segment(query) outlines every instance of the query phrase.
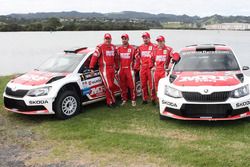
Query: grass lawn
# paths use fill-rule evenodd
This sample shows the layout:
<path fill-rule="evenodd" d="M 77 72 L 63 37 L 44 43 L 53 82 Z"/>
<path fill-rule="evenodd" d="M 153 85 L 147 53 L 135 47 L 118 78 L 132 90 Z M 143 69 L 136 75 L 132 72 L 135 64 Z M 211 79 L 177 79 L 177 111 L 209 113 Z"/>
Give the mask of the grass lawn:
<path fill-rule="evenodd" d="M 72 119 L 61 121 L 52 116 L 28 116 L 11 113 L 4 110 L 2 97 L 1 96 L 0 105 L 0 166 L 9 165 L 45 166 L 49 165 L 60 166 L 214 166 L 250 166 L 250 121 L 245 120 L 222 122 L 201 122 L 181 121 L 170 119 L 166 121 L 160 121 L 157 109 L 149 104 L 147 105 L 140 105 L 140 100 L 138 100 L 138 107 L 132 108 L 129 103 L 124 107 L 118 107 L 115 109 L 110 109 L 106 108 L 103 102 L 83 107 L 83 112 Z M 10 77 L 0 77 L 0 92 L 2 95 L 5 86 Z"/>

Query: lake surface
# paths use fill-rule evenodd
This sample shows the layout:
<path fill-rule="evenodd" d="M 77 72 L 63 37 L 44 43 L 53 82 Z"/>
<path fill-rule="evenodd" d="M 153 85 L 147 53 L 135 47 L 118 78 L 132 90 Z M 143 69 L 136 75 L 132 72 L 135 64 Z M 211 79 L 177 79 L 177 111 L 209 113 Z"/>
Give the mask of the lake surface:
<path fill-rule="evenodd" d="M 39 66 L 44 61 L 49 57 L 61 52 L 65 49 L 84 46 L 93 47 L 102 42 L 104 33 L 108 32 L 112 34 L 114 44 L 120 44 L 121 40 L 120 38 L 121 34 L 127 32 L 130 36 L 130 44 L 140 45 L 142 42 L 141 35 L 143 31 L 83 31 L 81 32 L 10 32 L 0 32 L 0 75 L 8 75 L 16 73 L 24 73 Z M 152 42 L 155 42 L 156 37 L 159 35 L 164 35 L 166 39 L 166 44 L 172 47 L 178 52 L 182 47 L 193 44 L 218 43 L 227 44 L 233 48 L 240 61 L 241 65 L 246 65 L 250 66 L 250 31 L 219 31 L 215 30 L 211 31 L 205 30 L 200 31 L 198 30 L 150 30 Z"/>

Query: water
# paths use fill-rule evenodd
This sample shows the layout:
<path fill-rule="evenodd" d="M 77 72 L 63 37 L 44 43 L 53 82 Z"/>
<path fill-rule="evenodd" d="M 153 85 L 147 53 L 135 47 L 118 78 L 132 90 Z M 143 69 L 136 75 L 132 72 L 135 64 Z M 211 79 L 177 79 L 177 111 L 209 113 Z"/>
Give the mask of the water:
<path fill-rule="evenodd" d="M 0 75 L 8 75 L 16 73 L 24 73 L 39 66 L 44 61 L 51 56 L 61 52 L 65 49 L 74 47 L 83 46 L 93 47 L 102 42 L 105 31 L 85 31 L 83 32 L 12 32 L 0 32 Z M 159 35 L 164 35 L 166 39 L 166 43 L 177 51 L 179 51 L 184 46 L 193 44 L 216 43 L 221 43 L 226 44 L 232 47 L 239 58 L 241 65 L 246 65 L 250 66 L 250 31 L 216 31 L 180 30 L 150 30 L 152 41 L 155 42 L 156 37 Z M 142 43 L 141 35 L 143 31 L 111 31 L 113 38 L 113 44 L 121 44 L 120 34 L 127 32 L 130 36 L 130 43 L 133 44 L 138 45 Z"/>

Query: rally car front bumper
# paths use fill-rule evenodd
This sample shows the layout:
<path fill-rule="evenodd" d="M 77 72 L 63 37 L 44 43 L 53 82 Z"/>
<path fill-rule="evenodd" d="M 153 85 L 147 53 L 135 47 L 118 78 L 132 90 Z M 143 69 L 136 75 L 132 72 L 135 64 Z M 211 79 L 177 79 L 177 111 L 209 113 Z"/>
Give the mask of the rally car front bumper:
<path fill-rule="evenodd" d="M 6 110 L 17 113 L 29 115 L 35 115 L 50 114 L 54 114 L 53 107 L 53 103 L 54 99 L 55 98 L 46 96 L 42 97 L 33 97 L 25 96 L 21 98 L 10 96 L 5 93 L 4 94 L 4 105 Z"/>
<path fill-rule="evenodd" d="M 241 98 L 229 98 L 226 100 L 222 102 L 200 102 L 188 101 L 184 98 L 175 98 L 164 95 L 164 96 L 159 98 L 160 108 L 160 115 L 182 120 L 207 120 L 211 121 L 222 120 L 234 120 L 243 118 L 248 117 L 250 117 L 250 97 L 249 95 Z"/>

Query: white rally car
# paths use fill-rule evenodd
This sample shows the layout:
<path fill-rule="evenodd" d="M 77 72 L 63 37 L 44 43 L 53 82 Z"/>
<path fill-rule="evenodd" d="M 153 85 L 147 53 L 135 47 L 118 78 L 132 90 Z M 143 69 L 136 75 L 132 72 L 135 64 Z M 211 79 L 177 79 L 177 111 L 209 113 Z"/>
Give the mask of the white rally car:
<path fill-rule="evenodd" d="M 4 104 L 6 109 L 13 112 L 30 115 L 41 114 L 56 114 L 57 118 L 64 119 L 69 118 L 80 112 L 81 104 L 84 105 L 105 99 L 105 89 L 96 64 L 95 73 L 93 77 L 91 77 L 90 72 L 89 65 L 94 49 L 90 49 L 85 47 L 86 48 L 78 48 L 65 51 L 64 53 L 50 58 L 39 67 L 39 68 L 18 77 L 10 81 L 7 85 L 4 92 Z M 117 74 L 115 77 L 115 94 L 119 96 L 120 91 Z M 141 91 L 140 88 L 139 76 L 136 76 L 136 81 L 137 95 L 139 96 Z"/>
<path fill-rule="evenodd" d="M 169 117 L 182 120 L 233 120 L 244 118 L 250 116 L 250 96 L 249 92 L 250 78 L 243 74 L 243 70 L 247 70 L 250 68 L 246 66 L 241 67 L 231 48 L 227 46 L 218 44 L 209 44 L 207 45 L 194 45 L 183 48 L 180 53 L 180 60 L 172 68 L 169 75 L 159 81 L 158 95 L 160 106 L 160 119 L 165 119 Z"/>

